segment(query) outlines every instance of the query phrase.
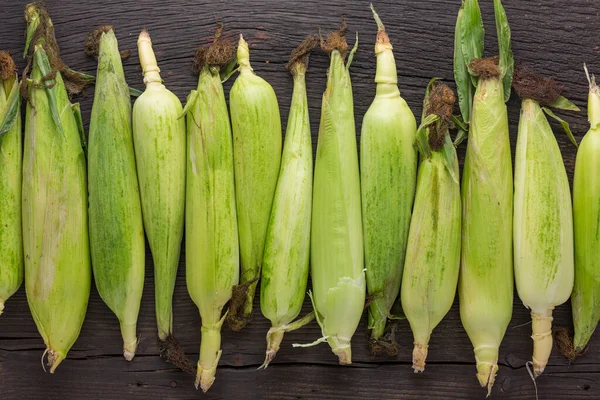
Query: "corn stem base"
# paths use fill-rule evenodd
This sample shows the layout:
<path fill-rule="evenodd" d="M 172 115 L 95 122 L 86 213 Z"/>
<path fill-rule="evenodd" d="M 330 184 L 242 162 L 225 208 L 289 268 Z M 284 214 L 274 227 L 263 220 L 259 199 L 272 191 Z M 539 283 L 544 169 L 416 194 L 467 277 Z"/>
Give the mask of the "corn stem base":
<path fill-rule="evenodd" d="M 554 307 L 550 307 L 546 312 L 542 313 L 531 312 L 532 324 L 532 338 L 534 342 L 533 354 L 532 357 L 534 373 L 534 377 L 537 377 L 542 374 L 548 362 L 553 345 L 552 330 L 552 320 L 553 322 L 552 312 Z"/>
<path fill-rule="evenodd" d="M 415 373 L 420 373 L 424 371 L 425 367 L 425 361 L 427 357 L 428 349 L 428 344 L 424 343 L 416 343 L 415 341 L 414 345 L 412 357 L 413 363 L 412 367 Z"/>
<path fill-rule="evenodd" d="M 123 355 L 127 361 L 132 361 L 135 355 L 137 347 L 138 341 L 136 335 L 137 324 L 127 324 L 121 323 L 121 330 L 123 341 Z"/>

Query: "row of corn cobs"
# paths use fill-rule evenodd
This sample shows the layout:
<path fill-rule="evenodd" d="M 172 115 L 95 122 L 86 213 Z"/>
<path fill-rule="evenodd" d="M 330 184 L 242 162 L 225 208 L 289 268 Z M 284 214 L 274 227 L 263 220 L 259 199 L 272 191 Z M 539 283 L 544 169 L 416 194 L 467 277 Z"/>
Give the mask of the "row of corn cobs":
<path fill-rule="evenodd" d="M 307 346 L 327 341 L 343 365 L 351 363 L 351 339 L 360 321 L 368 291 L 368 321 L 374 348 L 389 346 L 385 335 L 387 320 L 406 315 L 414 335 L 413 369 L 423 372 L 430 334 L 451 307 L 458 286 L 462 322 L 473 344 L 480 384 L 491 390 L 498 367 L 498 349 L 512 314 L 513 270 L 519 296 L 532 313 L 534 375 L 542 374 L 552 347 L 552 308 L 568 300 L 575 280 L 573 307 L 576 352 L 585 348 L 600 316 L 600 205 L 600 178 L 595 174 L 600 120 L 600 88 L 590 79 L 589 119 L 592 128 L 582 141 L 576 162 L 573 210 L 568 180 L 561 154 L 545 114 L 557 118 L 547 107 L 575 110 L 554 81 L 513 66 L 509 26 L 500 0 L 494 0 L 500 56 L 483 59 L 483 25 L 477 0 L 465 0 L 458 14 L 455 41 L 455 75 L 461 116 L 453 116 L 454 92 L 433 79 L 427 88 L 420 127 L 399 92 L 392 46 L 376 11 L 376 97 L 363 119 L 359 170 L 349 69 L 356 47 L 349 51 L 343 26 L 324 40 L 311 35 L 293 52 L 288 68 L 293 76 L 293 95 L 283 149 L 278 102 L 270 85 L 252 71 L 247 43 L 240 37 L 237 49 L 217 31 L 213 43 L 197 51 L 194 64 L 199 75 L 198 88 L 189 95 L 185 106 L 163 85 L 148 32 L 140 33 L 138 47 L 146 88 L 132 107 L 115 35 L 110 25 L 90 33 L 85 50 L 99 58 L 96 78 L 70 69 L 60 60 L 52 23 L 42 3 L 26 5 L 28 65 L 21 83 L 8 53 L 0 52 L 0 313 L 25 276 L 26 294 L 34 320 L 46 344 L 50 373 L 63 361 L 81 329 L 89 299 L 92 269 L 99 294 L 120 321 L 125 359 L 133 359 L 137 344 L 136 325 L 144 281 L 144 230 L 154 259 L 156 311 L 159 338 L 166 348 L 178 346 L 172 335 L 172 298 L 185 225 L 187 286 L 202 318 L 202 336 L 196 382 L 205 392 L 213 383 L 220 354 L 220 331 L 225 319 L 237 331 L 250 320 L 255 289 L 261 277 L 261 311 L 273 324 L 267 335 L 266 368 L 280 347 L 284 333 L 317 319 L 323 336 Z M 314 173 L 305 80 L 308 53 L 319 44 L 330 54 L 330 68 L 323 100 Z M 514 192 L 506 105 L 512 84 L 523 100 L 517 143 Z M 78 104 L 71 104 L 69 96 L 95 80 L 96 88 L 87 144 Z M 310 264 L 313 312 L 297 320 L 305 295 Z M 461 192 L 456 145 L 469 136 Z M 232 88 L 228 113 L 222 81 L 239 71 Z M 21 141 L 21 92 L 26 102 L 25 141 Z M 453 143 L 448 130 L 459 131 Z"/>

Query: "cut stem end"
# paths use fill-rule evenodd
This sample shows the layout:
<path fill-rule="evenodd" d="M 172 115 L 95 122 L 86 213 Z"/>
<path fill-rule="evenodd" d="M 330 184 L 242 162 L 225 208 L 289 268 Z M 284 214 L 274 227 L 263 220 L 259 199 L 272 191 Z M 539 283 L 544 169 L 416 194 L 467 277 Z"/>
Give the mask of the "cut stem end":
<path fill-rule="evenodd" d="M 413 350 L 413 365 L 412 367 L 415 373 L 422 373 L 425 368 L 425 361 L 427 357 L 428 349 L 428 344 L 416 343 L 415 342 Z"/>
<path fill-rule="evenodd" d="M 350 365 L 352 362 L 351 348 L 349 344 L 348 345 L 334 349 L 333 350 L 334 354 L 338 355 L 340 365 Z"/>
<path fill-rule="evenodd" d="M 492 364 L 492 363 L 477 362 L 477 377 L 482 388 L 483 387 L 487 387 L 487 396 L 491 395 L 492 388 L 494 384 L 496 375 L 498 368 L 497 362 Z"/>
<path fill-rule="evenodd" d="M 552 320 L 553 322 L 552 312 L 554 307 L 550 307 L 546 312 L 542 313 L 531 312 L 532 321 L 532 325 L 533 353 L 532 359 L 534 375 L 535 378 L 542 374 L 548 362 L 551 352 L 553 344 L 552 331 Z"/>
<path fill-rule="evenodd" d="M 198 371 L 195 383 L 196 390 L 199 386 L 205 394 L 211 387 L 215 380 L 216 367 L 208 369 L 203 369 L 199 361 L 198 365 L 197 370 Z"/>
<path fill-rule="evenodd" d="M 48 358 L 47 359 L 47 365 L 50 367 L 49 370 L 50 373 L 53 374 L 57 368 L 62 362 L 65 358 L 65 355 L 60 354 L 56 351 L 52 349 L 49 348 L 47 351 Z"/>
<path fill-rule="evenodd" d="M 128 361 L 132 361 L 135 356 L 136 351 L 138 342 L 136 337 L 136 340 L 133 341 L 128 343 L 124 341 L 123 352 L 124 358 Z"/>
<path fill-rule="evenodd" d="M 280 348 L 280 345 L 284 336 L 285 330 L 281 327 L 273 327 L 268 330 L 267 336 L 267 348 L 264 363 L 257 369 L 266 369 L 271 361 L 274 359 L 277 353 Z"/>

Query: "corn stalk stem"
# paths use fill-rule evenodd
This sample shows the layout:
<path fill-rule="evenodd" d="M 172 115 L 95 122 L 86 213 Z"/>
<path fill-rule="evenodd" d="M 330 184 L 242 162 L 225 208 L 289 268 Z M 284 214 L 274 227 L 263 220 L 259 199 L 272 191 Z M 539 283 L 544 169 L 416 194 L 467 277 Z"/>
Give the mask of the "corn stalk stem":
<path fill-rule="evenodd" d="M 201 328 L 201 338 L 200 355 L 197 368 L 196 387 L 200 386 L 203 392 L 207 392 L 214 383 L 217 366 L 222 353 L 221 348 L 221 334 L 220 332 L 223 321 L 222 319 L 220 322 L 214 325 L 207 327 L 203 325 Z"/>
<path fill-rule="evenodd" d="M 412 356 L 413 363 L 412 367 L 415 373 L 419 373 L 424 371 L 425 367 L 425 361 L 427 357 L 428 351 L 428 343 L 421 343 L 415 342 L 414 345 Z"/>
<path fill-rule="evenodd" d="M 498 347 L 492 346 L 480 346 L 474 349 L 477 372 L 477 377 L 480 383 L 481 387 L 487 387 L 488 393 L 488 397 L 491 393 L 491 390 L 494 384 L 497 371 L 498 371 L 498 355 L 499 351 Z"/>
<path fill-rule="evenodd" d="M 144 82 L 147 86 L 152 83 L 163 83 L 159 73 L 160 69 L 157 64 L 157 60 L 153 51 L 151 38 L 147 30 L 143 30 L 140 34 L 138 40 L 138 50 L 140 62 L 143 72 L 144 78 Z"/>
<path fill-rule="evenodd" d="M 137 324 L 127 324 L 121 323 L 121 331 L 124 345 L 123 346 L 123 354 L 126 360 L 129 361 L 133 360 L 136 350 L 138 341 L 136 335 L 136 330 Z"/>
<path fill-rule="evenodd" d="M 552 332 L 552 323 L 553 319 L 552 314 L 554 307 L 549 307 L 545 312 L 541 313 L 531 312 L 532 324 L 532 338 L 534 342 L 533 355 L 532 359 L 534 371 L 534 377 L 538 377 L 544 370 L 548 362 L 553 343 Z"/>

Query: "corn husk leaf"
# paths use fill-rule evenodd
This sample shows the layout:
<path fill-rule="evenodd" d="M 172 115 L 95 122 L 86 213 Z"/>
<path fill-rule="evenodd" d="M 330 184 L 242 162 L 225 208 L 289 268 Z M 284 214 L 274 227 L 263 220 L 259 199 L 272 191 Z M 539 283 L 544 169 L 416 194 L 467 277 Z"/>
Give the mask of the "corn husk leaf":
<path fill-rule="evenodd" d="M 504 95 L 505 103 L 510 97 L 513 73 L 514 69 L 514 63 L 513 54 L 511 48 L 511 34 L 508 22 L 504 9 L 500 0 L 494 0 L 494 10 L 498 42 L 499 54 L 499 69 L 503 81 Z"/>

